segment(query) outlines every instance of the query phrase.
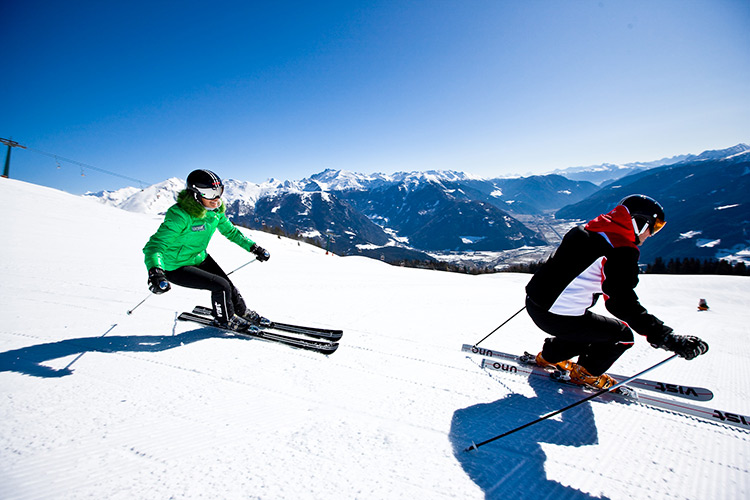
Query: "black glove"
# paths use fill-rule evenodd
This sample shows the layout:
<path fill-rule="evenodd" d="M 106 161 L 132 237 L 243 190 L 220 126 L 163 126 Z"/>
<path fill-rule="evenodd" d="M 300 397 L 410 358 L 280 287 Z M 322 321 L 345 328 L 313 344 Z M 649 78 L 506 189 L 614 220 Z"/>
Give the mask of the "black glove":
<path fill-rule="evenodd" d="M 264 249 L 255 243 L 250 249 L 250 252 L 256 255 L 258 261 L 263 262 L 269 260 L 270 254 Z"/>
<path fill-rule="evenodd" d="M 683 336 L 675 335 L 671 332 L 667 332 L 658 340 L 649 339 L 649 341 L 654 348 L 660 348 L 671 351 L 688 360 L 692 359 L 708 351 L 708 344 L 695 336 Z"/>
<path fill-rule="evenodd" d="M 155 294 L 161 294 L 166 292 L 170 290 L 171 286 L 168 281 L 165 275 L 163 270 L 160 268 L 150 268 L 148 276 L 148 282 L 150 291 Z"/>

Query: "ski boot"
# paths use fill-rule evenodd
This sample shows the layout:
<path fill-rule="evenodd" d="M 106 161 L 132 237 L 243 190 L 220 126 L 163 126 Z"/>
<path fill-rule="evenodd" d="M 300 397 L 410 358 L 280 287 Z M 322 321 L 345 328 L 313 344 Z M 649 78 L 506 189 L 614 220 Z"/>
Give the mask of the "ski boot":
<path fill-rule="evenodd" d="M 266 318 L 261 316 L 256 312 L 252 310 L 248 309 L 239 317 L 244 319 L 253 325 L 264 327 L 271 327 L 271 321 Z"/>
<path fill-rule="evenodd" d="M 553 363 L 549 362 L 542 357 L 542 352 L 539 352 L 535 358 L 535 363 L 539 366 L 543 368 L 550 368 L 567 372 L 570 372 L 576 364 L 570 360 L 564 360 L 559 362 Z"/>
<path fill-rule="evenodd" d="M 234 314 L 225 325 L 221 325 L 225 328 L 229 330 L 240 333 L 246 332 L 254 328 L 258 329 L 252 325 L 248 320 L 241 316 Z"/>
<path fill-rule="evenodd" d="M 576 384 L 595 389 L 608 389 L 618 383 L 611 376 L 604 374 L 597 376 L 591 375 L 585 368 L 575 363 L 570 373 L 570 381 Z"/>

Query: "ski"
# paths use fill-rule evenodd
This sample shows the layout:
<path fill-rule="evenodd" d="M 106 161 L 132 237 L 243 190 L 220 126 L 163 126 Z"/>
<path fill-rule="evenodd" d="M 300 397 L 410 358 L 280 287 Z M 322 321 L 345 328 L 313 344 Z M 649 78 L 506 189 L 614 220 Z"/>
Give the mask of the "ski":
<path fill-rule="evenodd" d="M 267 324 L 257 325 L 261 328 L 268 328 L 287 332 L 300 334 L 316 338 L 327 339 L 333 341 L 339 341 L 343 335 L 343 331 L 336 329 L 327 329 L 312 327 L 295 325 L 271 321 Z M 212 309 L 202 306 L 195 306 L 192 312 L 199 315 L 212 316 L 213 313 Z"/>
<path fill-rule="evenodd" d="M 661 393 L 667 395 L 687 399 L 694 401 L 708 401 L 713 398 L 713 394 L 711 390 L 705 388 L 679 385 L 644 379 L 636 379 L 627 384 L 635 389 Z M 523 360 L 521 356 L 501 352 L 464 344 L 462 347 L 462 351 L 489 357 L 495 359 L 504 359 L 518 363 L 531 364 L 536 366 L 534 362 L 529 363 Z M 627 376 L 609 373 L 609 375 L 619 382 L 628 378 Z"/>
<path fill-rule="evenodd" d="M 605 401 L 612 400 L 623 403 L 639 404 L 645 406 L 664 410 L 683 415 L 695 417 L 712 422 L 736 427 L 750 431 L 750 417 L 731 412 L 703 407 L 685 402 L 664 398 L 630 388 L 620 392 L 609 392 L 597 398 Z M 541 379 L 552 380 L 563 385 L 568 389 L 585 394 L 591 394 L 592 389 L 572 383 L 562 378 L 553 376 L 556 372 L 550 372 L 538 366 L 512 363 L 508 360 L 504 361 L 483 358 L 481 367 L 501 372 L 521 376 L 527 378 L 537 377 Z"/>
<path fill-rule="evenodd" d="M 282 344 L 293 347 L 329 355 L 336 351 L 339 345 L 337 342 L 332 342 L 321 340 L 314 340 L 298 338 L 267 331 L 254 327 L 244 332 L 239 332 L 219 326 L 213 318 L 187 312 L 183 312 L 178 317 L 179 320 L 192 322 L 211 327 L 239 336 L 256 338 L 267 341 Z"/>

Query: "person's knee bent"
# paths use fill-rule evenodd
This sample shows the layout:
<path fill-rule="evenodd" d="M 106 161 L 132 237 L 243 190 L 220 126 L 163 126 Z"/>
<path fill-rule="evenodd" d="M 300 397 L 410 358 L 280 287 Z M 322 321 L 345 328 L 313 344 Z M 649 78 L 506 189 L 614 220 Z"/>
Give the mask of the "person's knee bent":
<path fill-rule="evenodd" d="M 227 297 L 231 297 L 232 293 L 233 287 L 231 283 L 225 279 L 219 276 L 213 276 L 209 283 L 210 289 L 213 292 L 225 292 Z"/>
<path fill-rule="evenodd" d="M 624 323 L 622 323 L 622 328 L 619 335 L 617 339 L 618 343 L 627 345 L 626 349 L 632 347 L 634 341 L 634 337 L 632 329 Z"/>

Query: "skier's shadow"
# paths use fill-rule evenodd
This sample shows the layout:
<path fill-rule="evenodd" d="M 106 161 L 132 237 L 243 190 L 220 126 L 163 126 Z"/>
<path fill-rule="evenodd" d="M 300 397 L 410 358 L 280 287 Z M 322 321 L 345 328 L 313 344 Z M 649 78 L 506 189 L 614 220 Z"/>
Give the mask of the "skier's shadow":
<path fill-rule="evenodd" d="M 217 329 L 208 328 L 201 328 L 175 335 L 166 335 L 108 336 L 107 333 L 99 337 L 68 339 L 56 342 L 35 345 L 0 353 L 0 372 L 10 371 L 37 377 L 62 377 L 73 373 L 71 366 L 84 354 L 88 352 L 102 352 L 106 353 L 121 352 L 158 352 L 163 351 L 209 338 L 231 338 Z M 57 369 L 43 363 L 77 354 L 79 355 L 65 367 Z M 112 330 L 117 325 L 113 325 L 108 332 Z"/>
<path fill-rule="evenodd" d="M 554 498 L 559 499 L 588 499 L 597 498 L 548 478 L 545 469 L 546 456 L 540 443 L 577 447 L 596 444 L 599 439 L 590 403 L 585 403 L 556 416 L 470 451 L 463 451 L 472 445 L 501 434 L 534 420 L 543 415 L 578 401 L 583 396 L 559 394 L 553 383 L 542 379 L 534 379 L 529 382 L 536 392 L 536 398 L 513 394 L 492 403 L 479 404 L 458 410 L 453 415 L 450 434 L 454 454 L 468 475 L 484 491 L 486 500 L 507 498 L 524 499 Z M 577 467 L 572 458 L 569 464 L 571 471 Z"/>

